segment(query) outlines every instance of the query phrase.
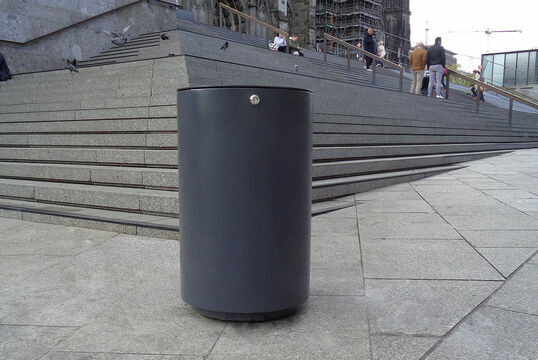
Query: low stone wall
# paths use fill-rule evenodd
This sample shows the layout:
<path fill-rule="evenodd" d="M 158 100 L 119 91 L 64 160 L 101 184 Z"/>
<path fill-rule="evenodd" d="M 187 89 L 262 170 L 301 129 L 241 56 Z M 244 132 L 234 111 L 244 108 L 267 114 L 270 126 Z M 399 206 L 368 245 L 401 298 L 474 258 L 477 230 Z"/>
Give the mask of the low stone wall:
<path fill-rule="evenodd" d="M 24 2 L 17 0 L 3 0 L 0 5 L 0 13 L 6 14 L 7 22 L 0 22 L 0 51 L 5 57 L 13 74 L 64 68 L 67 59 L 87 59 L 110 47 L 110 38 L 99 31 L 119 31 L 128 25 L 132 25 L 128 32 L 132 36 L 150 32 L 174 29 L 177 24 L 176 9 L 155 1 L 117 0 L 102 0 L 89 2 L 60 0 L 35 0 Z M 176 0 L 170 0 L 174 5 Z"/>

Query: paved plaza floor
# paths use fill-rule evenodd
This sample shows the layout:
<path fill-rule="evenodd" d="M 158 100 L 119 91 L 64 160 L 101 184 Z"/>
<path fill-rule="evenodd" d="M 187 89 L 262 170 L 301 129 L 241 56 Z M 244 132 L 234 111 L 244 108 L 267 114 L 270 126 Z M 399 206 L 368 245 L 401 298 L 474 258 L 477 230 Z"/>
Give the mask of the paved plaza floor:
<path fill-rule="evenodd" d="M 285 319 L 264 323 L 228 323 L 205 318 L 195 313 L 180 297 L 179 242 L 86 229 L 0 218 L 0 359 L 86 360 L 91 359 L 149 360 L 226 359 L 538 359 L 538 153 L 537 149 L 519 151 L 466 164 L 466 168 L 409 183 L 405 183 L 314 205 L 315 209 L 348 203 L 351 207 L 312 218 L 311 297 L 297 314 Z"/>

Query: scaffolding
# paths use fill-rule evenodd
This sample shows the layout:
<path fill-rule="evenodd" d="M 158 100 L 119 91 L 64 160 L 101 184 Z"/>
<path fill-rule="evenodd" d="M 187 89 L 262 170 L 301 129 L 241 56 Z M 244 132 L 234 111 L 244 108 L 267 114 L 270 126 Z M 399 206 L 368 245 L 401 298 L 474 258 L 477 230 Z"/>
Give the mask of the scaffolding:
<path fill-rule="evenodd" d="M 319 49 L 323 47 L 323 34 L 327 33 L 333 36 L 356 46 L 359 41 L 362 43 L 363 36 L 368 28 L 372 28 L 375 32 L 380 33 L 382 30 L 382 7 L 381 0 L 317 0 L 316 13 L 316 48 Z M 339 47 L 329 42 L 327 52 L 343 56 L 346 50 Z"/>

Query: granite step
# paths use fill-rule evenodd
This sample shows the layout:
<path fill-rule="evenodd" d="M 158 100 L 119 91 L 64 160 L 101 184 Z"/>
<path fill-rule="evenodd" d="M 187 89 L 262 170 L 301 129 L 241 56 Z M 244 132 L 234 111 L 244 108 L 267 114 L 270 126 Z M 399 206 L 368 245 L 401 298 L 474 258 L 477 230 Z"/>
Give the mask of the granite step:
<path fill-rule="evenodd" d="M 173 216 L 178 214 L 178 196 L 177 191 L 168 191 L 144 189 L 78 184 L 73 184 L 58 182 L 48 182 L 14 179 L 0 179 L 0 197 L 63 205 L 140 213 Z"/>
<path fill-rule="evenodd" d="M 93 148 L 64 148 L 42 147 L 33 148 L 15 147 L 0 147 L 0 161 L 13 161 L 36 162 L 48 163 L 52 164 L 57 163 L 65 163 L 95 165 L 116 165 L 120 164 L 126 166 L 154 166 L 177 167 L 177 150 L 146 150 Z"/>
<path fill-rule="evenodd" d="M 407 170 L 376 174 L 361 175 L 339 178 L 316 180 L 312 182 L 312 201 L 316 202 L 339 198 L 340 197 L 367 191 L 395 184 L 417 180 L 426 177 L 458 169 L 464 167 L 463 165 L 453 165 L 449 166 L 442 166 L 430 168 L 426 168 L 411 170 Z"/>
<path fill-rule="evenodd" d="M 0 162 L 0 178 L 21 179 L 44 181 L 86 184 L 94 184 L 123 187 L 132 187 L 150 189 L 156 189 L 175 190 L 178 186 L 178 169 L 144 167 L 102 166 L 83 165 L 16 162 Z"/>
<path fill-rule="evenodd" d="M 391 158 L 379 158 L 355 160 L 347 160 L 317 163 L 313 164 L 312 175 L 314 180 L 333 178 L 340 178 L 364 174 L 381 173 L 390 171 L 411 170 L 449 165 L 462 162 L 476 160 L 506 153 L 506 149 L 505 150 L 489 151 L 466 153 L 457 153 L 441 154 L 418 156 L 410 156 Z"/>

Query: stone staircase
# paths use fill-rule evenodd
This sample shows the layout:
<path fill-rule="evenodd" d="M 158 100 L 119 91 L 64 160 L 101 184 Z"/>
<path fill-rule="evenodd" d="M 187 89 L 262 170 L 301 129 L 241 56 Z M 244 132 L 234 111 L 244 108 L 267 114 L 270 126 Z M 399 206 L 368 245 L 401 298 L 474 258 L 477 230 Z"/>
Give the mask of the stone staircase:
<path fill-rule="evenodd" d="M 398 74 L 388 69 L 379 69 L 374 87 L 370 82 L 371 73 L 366 72 L 358 62 L 353 62 L 352 71 L 347 73 L 344 59 L 329 56 L 329 64 L 324 63 L 321 54 L 305 50 L 305 58 L 268 51 L 264 40 L 182 20 L 178 30 L 142 35 L 80 63 L 80 73 L 72 73 L 62 70 L 20 75 L 0 85 L 0 215 L 35 221 L 57 223 L 144 235 L 177 238 L 178 199 L 177 194 L 177 129 L 176 89 L 190 86 L 217 85 L 290 86 L 311 89 L 314 93 L 313 201 L 333 198 L 403 181 L 408 181 L 455 168 L 455 164 L 498 154 L 514 149 L 538 146 L 538 120 L 535 114 L 516 113 L 509 128 L 506 111 L 484 105 L 479 115 L 474 112 L 474 104 L 463 94 L 451 96 L 450 100 L 439 100 L 398 92 Z M 227 50 L 219 50 L 224 39 L 231 44 Z M 166 34 L 170 39 L 162 40 L 160 34 Z"/>

